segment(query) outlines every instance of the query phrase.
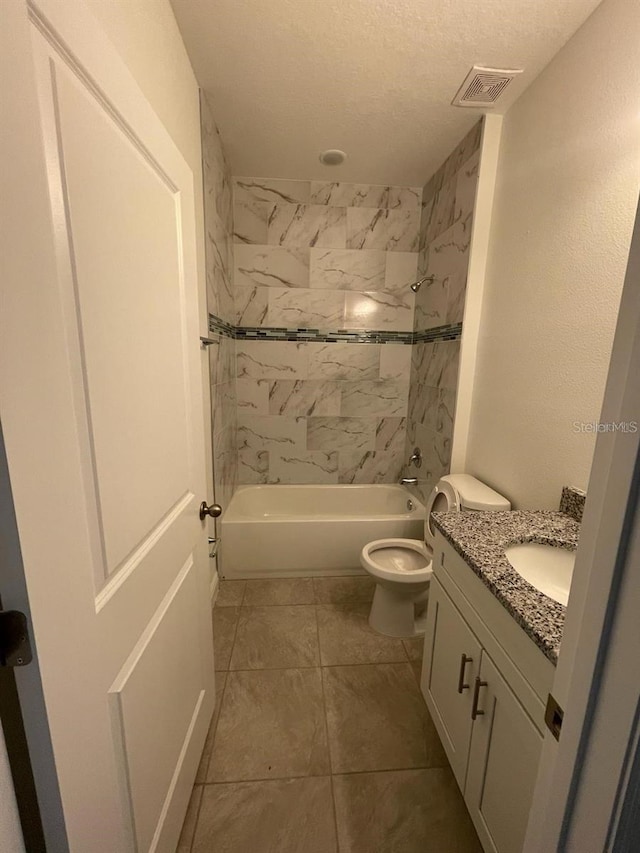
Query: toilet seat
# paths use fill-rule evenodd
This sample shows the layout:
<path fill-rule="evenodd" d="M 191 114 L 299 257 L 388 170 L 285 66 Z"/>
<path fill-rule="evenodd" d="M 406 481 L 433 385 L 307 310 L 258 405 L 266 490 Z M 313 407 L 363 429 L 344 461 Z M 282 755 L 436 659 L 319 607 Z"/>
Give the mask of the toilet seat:
<path fill-rule="evenodd" d="M 385 580 L 406 584 L 424 583 L 430 580 L 432 573 L 432 554 L 423 540 L 399 539 L 375 540 L 365 545 L 361 553 L 361 563 L 366 570 L 375 577 Z"/>

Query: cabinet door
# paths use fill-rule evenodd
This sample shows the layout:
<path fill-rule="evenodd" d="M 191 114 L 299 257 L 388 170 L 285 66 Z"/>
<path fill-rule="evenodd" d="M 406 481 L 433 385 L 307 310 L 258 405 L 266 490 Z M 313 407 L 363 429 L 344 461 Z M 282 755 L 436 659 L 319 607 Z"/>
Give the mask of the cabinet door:
<path fill-rule="evenodd" d="M 465 793 L 465 801 L 485 850 L 500 853 L 521 853 L 523 846 L 542 745 L 542 737 L 488 655 L 483 651 L 479 679 L 487 684 L 479 688 L 477 705 L 480 712 L 474 723 L 473 728 Z"/>
<path fill-rule="evenodd" d="M 423 693 L 459 786 L 464 791 L 465 778 L 472 724 L 471 716 L 472 688 L 480 666 L 481 646 L 447 594 L 434 577 L 431 582 L 426 632 L 425 655 L 421 683 Z"/>

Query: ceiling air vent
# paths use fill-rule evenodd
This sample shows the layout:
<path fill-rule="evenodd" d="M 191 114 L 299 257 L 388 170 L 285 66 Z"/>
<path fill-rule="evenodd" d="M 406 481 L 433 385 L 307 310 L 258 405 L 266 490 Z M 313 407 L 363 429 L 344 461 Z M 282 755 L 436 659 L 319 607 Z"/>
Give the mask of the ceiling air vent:
<path fill-rule="evenodd" d="M 452 102 L 453 106 L 482 108 L 493 107 L 513 78 L 522 73 L 522 69 L 502 70 L 473 66 Z"/>

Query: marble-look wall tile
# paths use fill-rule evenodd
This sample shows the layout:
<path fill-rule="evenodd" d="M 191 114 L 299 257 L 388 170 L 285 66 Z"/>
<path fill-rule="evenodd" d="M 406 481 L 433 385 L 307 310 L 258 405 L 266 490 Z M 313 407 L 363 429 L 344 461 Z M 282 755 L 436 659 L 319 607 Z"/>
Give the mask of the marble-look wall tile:
<path fill-rule="evenodd" d="M 407 409 L 408 387 L 405 383 L 381 380 L 377 381 L 343 382 L 342 388 L 341 415 L 350 417 L 365 416 L 394 417 L 405 417 Z"/>
<path fill-rule="evenodd" d="M 268 179 L 245 177 L 236 177 L 233 181 L 233 194 L 235 202 L 290 203 L 296 204 L 308 202 L 310 197 L 310 181 L 304 181 Z"/>
<path fill-rule="evenodd" d="M 384 290 L 389 293 L 411 293 L 410 289 L 410 285 L 416 281 L 418 277 L 417 271 L 418 261 L 418 256 L 416 252 L 396 252 L 386 252 L 386 258 L 384 282 Z"/>
<path fill-rule="evenodd" d="M 238 414 L 238 439 L 239 447 L 247 447 L 257 450 L 275 450 L 286 452 L 304 449 L 306 444 L 306 420 L 301 417 L 289 417 L 265 416 Z"/>
<path fill-rule="evenodd" d="M 414 330 L 418 331 L 463 321 L 470 245 L 480 154 L 479 150 L 482 125 L 480 121 L 460 143 L 425 186 L 423 191 L 418 264 L 418 275 L 435 275 L 433 285 L 424 284 L 417 296 L 414 317 Z M 423 466 L 418 470 L 410 469 L 418 478 L 417 495 L 424 501 L 439 478 L 449 471 L 455 411 L 460 340 L 416 343 L 413 347 L 405 449 L 406 460 L 415 446 L 419 446 L 423 455 Z"/>
<path fill-rule="evenodd" d="M 376 440 L 376 428 L 378 420 L 370 418 L 327 417 L 313 417 L 308 419 L 307 428 L 307 446 L 309 450 L 336 451 L 355 451 L 363 449 L 374 449 Z"/>
<path fill-rule="evenodd" d="M 375 450 L 390 452 L 401 459 L 404 451 L 406 432 L 406 418 L 402 417 L 388 417 L 379 419 L 377 424 L 375 436 Z"/>
<path fill-rule="evenodd" d="M 236 388 L 238 412 L 244 414 L 269 415 L 269 399 L 270 381 L 266 379 L 238 379 L 236 382 Z"/>
<path fill-rule="evenodd" d="M 438 388 L 412 382 L 410 389 L 408 407 L 408 416 L 410 424 L 422 423 L 435 431 L 440 396 Z"/>
<path fill-rule="evenodd" d="M 389 348 L 398 349 L 390 345 L 364 344 L 317 343 L 308 343 L 308 375 L 310 379 L 322 379 L 345 380 L 389 378 L 401 378 L 381 375 L 381 350 Z M 411 347 L 404 346 L 400 348 L 408 350 L 410 355 Z M 409 369 L 407 369 L 403 378 L 409 375 Z"/>
<path fill-rule="evenodd" d="M 383 292 L 361 293 L 347 292 L 345 296 L 344 313 L 344 328 L 355 329 L 370 329 L 404 331 L 411 331 L 413 327 L 413 314 L 414 294 L 410 291 L 401 295 L 390 294 Z"/>
<path fill-rule="evenodd" d="M 332 381 L 312 380 L 297 381 L 291 380 L 277 380 L 272 382 L 269 394 L 269 413 L 273 415 L 300 416 L 323 415 L 339 415 L 341 404 L 341 393 L 340 384 Z"/>
<path fill-rule="evenodd" d="M 417 248 L 422 192 L 421 188 L 278 181 L 253 177 L 235 180 L 234 201 L 237 212 L 234 252 L 235 315 L 240 326 L 283 328 L 413 330 L 414 295 L 408 287 L 417 277 Z M 360 452 L 360 458 L 350 464 L 359 483 L 369 476 L 394 483 L 402 454 L 410 374 L 410 346 L 387 344 L 284 342 L 237 340 L 236 362 L 241 482 L 338 482 L 338 452 Z M 363 451 L 371 454 L 361 466 Z M 347 244 L 347 227 L 352 241 Z"/>
<path fill-rule="evenodd" d="M 233 260 L 233 229 L 231 179 L 221 138 L 206 96 L 201 93 L 201 125 L 205 235 L 205 261 L 207 310 L 231 324 L 235 318 L 234 295 L 232 284 Z M 212 456 L 214 495 L 217 502 L 226 508 L 237 485 L 238 471 L 236 417 L 237 405 L 235 386 L 235 364 L 234 341 L 224 337 L 218 337 L 218 344 L 209 348 L 209 374 L 211 403 Z"/>
<path fill-rule="evenodd" d="M 421 198 L 421 188 L 398 187 L 375 185 L 341 183 L 314 181 L 311 185 L 311 203 L 347 207 L 390 208 L 402 208 L 415 209 L 419 207 Z"/>
<path fill-rule="evenodd" d="M 266 484 L 268 481 L 269 459 L 268 451 L 264 450 L 258 450 L 242 444 L 238 449 L 238 479 L 241 484 Z"/>
<path fill-rule="evenodd" d="M 374 291 L 386 289 L 385 280 L 386 252 L 379 250 L 336 249 L 325 249 L 311 248 L 310 287 L 335 290 Z"/>
<path fill-rule="evenodd" d="M 338 452 L 327 453 L 319 451 L 304 451 L 290 454 L 270 452 L 269 471 L 269 482 L 288 484 L 293 483 L 334 484 L 338 482 Z"/>
<path fill-rule="evenodd" d="M 264 244 L 268 242 L 268 225 L 269 217 L 273 208 L 272 204 L 254 201 L 239 202 L 235 201 L 233 207 L 234 235 L 234 242 L 238 243 L 259 244 Z"/>
<path fill-rule="evenodd" d="M 388 344 L 381 345 L 380 356 L 380 378 L 393 380 L 406 383 L 407 376 L 410 376 L 411 364 L 412 347 L 406 345 Z"/>
<path fill-rule="evenodd" d="M 234 294 L 235 302 L 235 324 L 246 326 L 261 326 L 267 324 L 268 302 L 267 289 L 263 287 L 236 285 Z"/>
<path fill-rule="evenodd" d="M 444 231 L 453 225 L 455 212 L 455 198 L 456 184 L 454 179 L 443 185 L 436 195 L 431 210 L 431 214 L 427 223 L 426 228 L 425 243 L 427 245 Z"/>
<path fill-rule="evenodd" d="M 441 326 L 447 323 L 448 291 L 448 283 L 446 279 L 438 278 L 431 282 L 427 281 L 421 287 L 416 297 L 413 323 L 415 331 L 424 330 Z"/>
<path fill-rule="evenodd" d="M 303 379 L 308 377 L 308 354 L 305 343 L 284 342 L 237 341 L 237 378 L 272 379 Z"/>
<path fill-rule="evenodd" d="M 344 208 L 335 208 L 322 205 L 286 204 L 277 204 L 272 206 L 268 219 L 267 230 L 267 239 L 261 241 L 272 245 L 341 248 L 346 247 L 346 213 Z"/>
<path fill-rule="evenodd" d="M 309 288 L 309 248 L 237 244 L 234 251 L 234 286 L 247 286 Z"/>
<path fill-rule="evenodd" d="M 339 467 L 339 482 L 348 484 L 367 483 L 396 483 L 400 480 L 403 463 L 402 458 L 394 452 L 371 450 L 363 452 L 350 452 L 340 453 Z"/>
<path fill-rule="evenodd" d="M 456 183 L 454 213 L 454 221 L 468 224 L 473 215 L 475 203 L 479 170 L 480 155 L 479 149 L 462 165 L 456 177 Z"/>
<path fill-rule="evenodd" d="M 389 251 L 413 252 L 418 250 L 419 211 L 398 209 L 371 209 L 351 207 L 347 209 L 347 247 L 354 249 L 383 249 Z"/>
<path fill-rule="evenodd" d="M 267 325 L 273 327 L 333 329 L 342 327 L 344 312 L 344 294 L 339 291 L 326 291 L 283 288 L 269 288 L 268 292 L 268 304 Z"/>

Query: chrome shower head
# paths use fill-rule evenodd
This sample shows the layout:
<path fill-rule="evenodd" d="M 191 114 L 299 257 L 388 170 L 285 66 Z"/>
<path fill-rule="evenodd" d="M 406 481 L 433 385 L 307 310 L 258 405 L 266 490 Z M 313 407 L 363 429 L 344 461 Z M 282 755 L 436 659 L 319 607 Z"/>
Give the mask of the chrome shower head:
<path fill-rule="evenodd" d="M 431 275 L 430 276 L 426 276 L 410 285 L 410 289 L 415 293 L 419 293 L 418 292 L 423 283 L 427 282 L 431 284 L 435 281 L 435 276 Z"/>

